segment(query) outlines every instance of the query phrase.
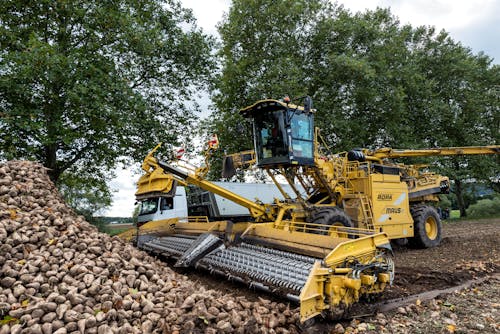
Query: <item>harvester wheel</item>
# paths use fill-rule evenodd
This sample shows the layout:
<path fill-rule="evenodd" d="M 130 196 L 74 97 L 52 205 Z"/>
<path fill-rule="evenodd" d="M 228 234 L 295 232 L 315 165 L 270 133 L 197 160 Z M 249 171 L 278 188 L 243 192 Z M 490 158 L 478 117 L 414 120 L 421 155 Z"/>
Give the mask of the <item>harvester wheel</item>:
<path fill-rule="evenodd" d="M 431 248 L 439 245 L 442 239 L 442 225 L 438 214 L 434 207 L 426 205 L 419 205 L 411 207 L 411 212 L 414 222 L 414 237 L 409 239 L 410 245 L 420 248 Z"/>
<path fill-rule="evenodd" d="M 330 208 L 323 208 L 318 211 L 314 214 L 313 221 L 314 224 L 323 225 L 319 226 L 314 225 L 315 229 L 311 233 L 326 235 L 333 235 L 339 237 L 349 237 L 347 231 L 337 231 L 336 227 L 353 227 L 353 226 L 349 217 L 343 210 L 337 207 Z"/>

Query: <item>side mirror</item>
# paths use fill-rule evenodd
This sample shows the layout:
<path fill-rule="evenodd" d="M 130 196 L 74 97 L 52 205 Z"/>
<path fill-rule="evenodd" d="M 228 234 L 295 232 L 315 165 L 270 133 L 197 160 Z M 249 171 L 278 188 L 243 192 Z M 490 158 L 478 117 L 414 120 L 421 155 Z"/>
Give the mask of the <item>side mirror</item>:
<path fill-rule="evenodd" d="M 312 98 L 310 96 L 306 96 L 304 100 L 304 112 L 309 113 L 310 113 L 313 105 Z"/>

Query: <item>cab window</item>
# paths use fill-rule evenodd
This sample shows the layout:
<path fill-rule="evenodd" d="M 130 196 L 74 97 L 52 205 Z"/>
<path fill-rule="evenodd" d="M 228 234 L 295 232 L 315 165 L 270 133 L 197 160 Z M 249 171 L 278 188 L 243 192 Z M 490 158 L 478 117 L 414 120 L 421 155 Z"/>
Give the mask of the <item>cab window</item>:
<path fill-rule="evenodd" d="M 257 150 L 257 155 L 260 162 L 269 163 L 288 161 L 287 139 L 283 121 L 283 111 L 275 111 L 261 114 L 255 117 L 255 127 Z"/>
<path fill-rule="evenodd" d="M 153 213 L 157 211 L 158 199 L 159 198 L 149 198 L 151 199 L 146 199 L 141 202 L 141 207 L 139 215 L 144 215 Z"/>
<path fill-rule="evenodd" d="M 313 144 L 314 140 L 313 131 L 312 118 L 307 114 L 301 114 L 297 113 L 292 116 L 291 123 L 292 144 L 293 154 L 295 157 L 304 158 L 313 158 Z"/>
<path fill-rule="evenodd" d="M 161 199 L 160 206 L 160 211 L 169 210 L 173 209 L 173 198 L 171 197 L 162 197 Z"/>

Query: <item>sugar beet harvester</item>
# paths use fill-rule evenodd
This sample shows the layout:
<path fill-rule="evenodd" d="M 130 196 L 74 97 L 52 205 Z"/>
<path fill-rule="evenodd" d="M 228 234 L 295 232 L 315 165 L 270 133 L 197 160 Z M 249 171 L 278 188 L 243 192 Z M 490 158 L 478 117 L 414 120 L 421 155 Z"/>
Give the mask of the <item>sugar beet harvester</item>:
<path fill-rule="evenodd" d="M 394 266 L 391 257 L 390 239 L 408 238 L 412 244 L 422 247 L 436 246 L 441 241 L 441 223 L 435 209 L 428 204 L 438 200 L 438 194 L 447 192 L 450 187 L 448 177 L 420 171 L 419 167 L 389 163 L 387 158 L 436 155 L 480 154 L 499 154 L 499 146 L 404 150 L 382 149 L 374 151 L 362 150 L 330 155 L 320 143 L 319 130 L 314 128 L 314 114 L 310 99 L 306 98 L 304 107 L 277 100 L 262 100 L 240 111 L 243 115 L 253 120 L 255 150 L 226 157 L 223 172 L 229 177 L 236 167 L 253 163 L 267 172 L 286 200 L 267 203 L 244 198 L 204 179 L 209 165 L 190 171 L 160 161 L 153 156 L 154 150 L 145 158 L 142 167 L 146 173 L 139 179 L 137 197 L 160 193 L 174 195 L 176 183 L 195 185 L 248 208 L 254 223 L 233 223 L 229 221 L 201 222 L 199 217 L 189 217 L 185 223 L 175 220 L 155 221 L 142 226 L 141 230 L 156 233 L 139 233 L 138 246 L 151 252 L 176 258 L 178 266 L 200 267 L 249 284 L 253 287 L 279 293 L 299 302 L 302 321 L 320 315 L 335 317 L 362 296 L 382 292 L 394 280 Z M 287 181 L 294 193 L 293 199 L 277 181 L 278 174 Z M 216 148 L 216 143 L 211 143 L 208 152 Z"/>

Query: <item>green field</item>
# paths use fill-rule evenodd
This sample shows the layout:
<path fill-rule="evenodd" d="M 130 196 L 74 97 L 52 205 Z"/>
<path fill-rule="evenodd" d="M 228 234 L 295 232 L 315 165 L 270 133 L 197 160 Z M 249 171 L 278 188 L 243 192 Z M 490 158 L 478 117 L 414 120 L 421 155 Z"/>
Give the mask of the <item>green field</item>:
<path fill-rule="evenodd" d="M 112 236 L 119 234 L 135 226 L 132 224 L 107 224 L 105 225 L 104 226 L 104 232 Z"/>
<path fill-rule="evenodd" d="M 458 210 L 451 210 L 450 215 L 450 219 L 459 219 L 460 217 L 460 211 Z"/>

